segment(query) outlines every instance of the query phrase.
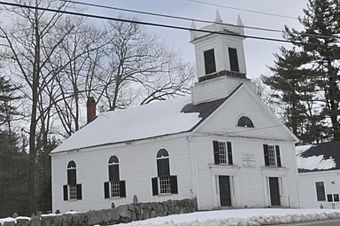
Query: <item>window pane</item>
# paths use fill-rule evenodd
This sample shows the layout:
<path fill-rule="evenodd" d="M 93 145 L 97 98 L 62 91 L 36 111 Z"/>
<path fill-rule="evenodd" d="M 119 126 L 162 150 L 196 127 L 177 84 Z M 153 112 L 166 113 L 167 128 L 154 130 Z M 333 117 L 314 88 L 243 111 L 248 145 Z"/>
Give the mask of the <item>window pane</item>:
<path fill-rule="evenodd" d="M 253 121 L 252 123 L 251 119 L 246 116 L 242 116 L 238 121 L 237 126 L 242 127 L 253 128 L 254 126 Z"/>
<path fill-rule="evenodd" d="M 120 197 L 120 182 L 118 181 L 113 181 L 109 182 L 111 183 L 111 197 Z"/>
<path fill-rule="evenodd" d="M 76 200 L 77 198 L 77 186 L 75 185 L 69 185 L 69 194 L 70 200 Z"/>
<path fill-rule="evenodd" d="M 165 157 L 169 156 L 169 155 L 166 149 L 160 149 L 157 154 L 157 158 Z"/>
<path fill-rule="evenodd" d="M 327 201 L 329 202 L 333 202 L 333 198 L 332 194 L 328 194 L 327 197 Z"/>
<path fill-rule="evenodd" d="M 269 165 L 272 166 L 276 166 L 276 157 L 274 147 L 273 145 L 268 145 L 268 149 Z"/>
<path fill-rule="evenodd" d="M 324 201 L 326 200 L 325 195 L 324 183 L 322 182 L 317 182 L 315 183 L 317 196 L 317 201 Z"/>
<path fill-rule="evenodd" d="M 219 144 L 219 160 L 220 164 L 227 164 L 226 150 L 226 146 L 225 142 L 221 142 L 217 143 Z"/>
<path fill-rule="evenodd" d="M 170 176 L 165 176 L 163 177 L 159 177 L 160 187 L 160 194 L 170 194 L 171 192 Z"/>
<path fill-rule="evenodd" d="M 76 168 L 76 165 L 74 161 L 70 161 L 67 166 L 68 169 L 72 168 Z"/>
<path fill-rule="evenodd" d="M 339 194 L 333 194 L 334 200 L 334 202 L 339 202 Z"/>
<path fill-rule="evenodd" d="M 115 156 L 111 156 L 109 160 L 109 164 L 115 163 L 119 163 L 119 161 L 117 157 Z"/>
<path fill-rule="evenodd" d="M 211 50 L 204 51 L 204 59 L 205 69 L 205 73 L 208 74 L 216 72 L 216 66 L 215 62 L 214 49 L 209 49 Z"/>

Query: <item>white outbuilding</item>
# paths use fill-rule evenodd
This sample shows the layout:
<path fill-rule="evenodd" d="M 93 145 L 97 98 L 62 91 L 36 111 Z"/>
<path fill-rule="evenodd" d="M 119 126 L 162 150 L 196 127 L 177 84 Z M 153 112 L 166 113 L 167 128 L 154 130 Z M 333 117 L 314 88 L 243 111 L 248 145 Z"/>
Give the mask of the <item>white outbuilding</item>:
<path fill-rule="evenodd" d="M 81 211 L 96 209 L 111 208 L 112 202 L 116 206 L 133 202 L 135 196 L 139 202 L 158 202 L 167 200 L 196 199 L 199 210 L 216 209 L 224 207 L 236 208 L 277 206 L 288 207 L 298 207 L 297 172 L 296 168 L 295 147 L 297 139 L 288 128 L 277 119 L 268 107 L 262 103 L 255 93 L 255 85 L 247 78 L 243 45 L 244 35 L 241 19 L 235 26 L 225 25 L 217 14 L 216 23 L 200 28 L 211 33 L 191 31 L 191 42 L 195 47 L 198 82 L 193 86 L 191 95 L 122 110 L 101 113 L 94 120 L 67 139 L 51 153 L 52 161 L 52 195 L 53 211 L 59 210 L 63 212 L 70 210 Z"/>
<path fill-rule="evenodd" d="M 300 204 L 302 208 L 340 208 L 340 165 L 340 141 L 334 141 L 313 145 L 297 146 L 297 158 L 298 176 L 299 194 Z"/>

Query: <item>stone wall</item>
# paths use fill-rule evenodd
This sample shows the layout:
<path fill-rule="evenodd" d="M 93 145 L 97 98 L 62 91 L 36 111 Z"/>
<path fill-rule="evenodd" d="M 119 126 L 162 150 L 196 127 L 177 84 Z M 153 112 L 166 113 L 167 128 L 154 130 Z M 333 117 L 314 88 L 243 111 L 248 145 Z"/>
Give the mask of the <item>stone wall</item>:
<path fill-rule="evenodd" d="M 174 214 L 187 213 L 193 212 L 197 210 L 197 203 L 196 199 L 185 199 L 183 200 L 169 200 L 164 202 L 152 203 L 139 203 L 119 206 L 111 209 L 95 210 L 82 213 L 77 213 L 57 215 L 52 215 L 32 216 L 30 220 L 26 219 L 17 219 L 16 222 L 5 222 L 2 226 L 82 226 L 105 225 L 132 222 L 130 221 L 142 220 L 150 218 Z"/>

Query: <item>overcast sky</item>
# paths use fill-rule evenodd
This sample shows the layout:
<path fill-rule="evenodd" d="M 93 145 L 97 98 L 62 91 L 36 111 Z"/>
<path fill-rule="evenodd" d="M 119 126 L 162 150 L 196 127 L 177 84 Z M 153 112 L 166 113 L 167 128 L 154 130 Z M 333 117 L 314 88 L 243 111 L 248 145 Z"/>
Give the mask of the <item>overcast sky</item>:
<path fill-rule="evenodd" d="M 118 7 L 173 15 L 208 20 L 214 20 L 217 8 L 222 18 L 225 23 L 236 23 L 238 14 L 240 15 L 245 26 L 254 26 L 282 30 L 285 25 L 295 28 L 300 29 L 301 27 L 297 19 L 288 18 L 264 15 L 237 10 L 229 9 L 224 7 L 212 6 L 188 0 L 85 0 L 82 2 L 87 2 L 113 6 Z M 201 0 L 201 1 L 230 7 L 247 9 L 269 13 L 283 15 L 296 18 L 303 15 L 302 9 L 306 8 L 307 0 L 215 0 Z M 260 75 L 270 73 L 267 66 L 273 65 L 274 59 L 273 55 L 283 43 L 246 39 L 244 43 L 245 47 L 247 70 L 249 78 L 256 78 Z M 193 45 L 189 43 L 190 35 L 188 31 L 181 31 L 163 28 L 145 27 L 149 32 L 158 35 L 169 47 L 174 49 L 181 53 L 185 61 L 195 63 Z M 142 15 L 143 14 L 134 14 L 110 10 L 97 9 L 94 11 L 88 7 L 85 11 L 90 13 L 98 13 L 112 17 L 117 15 L 136 16 L 142 21 L 162 23 L 190 27 L 191 23 L 188 21 L 182 21 Z M 263 32 L 247 29 L 245 34 L 269 37 L 281 38 L 281 33 Z M 197 23 L 197 29 L 205 25 L 201 23 Z"/>

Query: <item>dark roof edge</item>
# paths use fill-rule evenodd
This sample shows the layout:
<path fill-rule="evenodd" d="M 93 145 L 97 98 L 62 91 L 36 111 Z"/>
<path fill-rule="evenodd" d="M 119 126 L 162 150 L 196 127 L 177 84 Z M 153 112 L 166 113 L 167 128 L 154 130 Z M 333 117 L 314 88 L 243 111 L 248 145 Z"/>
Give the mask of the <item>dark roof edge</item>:
<path fill-rule="evenodd" d="M 210 118 L 211 115 L 215 112 L 230 98 L 244 83 L 241 83 L 241 84 L 237 86 L 237 88 L 232 91 L 228 96 L 224 98 L 224 101 L 213 111 L 204 119 L 201 120 L 194 126 L 189 130 L 188 131 L 188 132 L 192 132 L 200 125 L 205 121 Z"/>

